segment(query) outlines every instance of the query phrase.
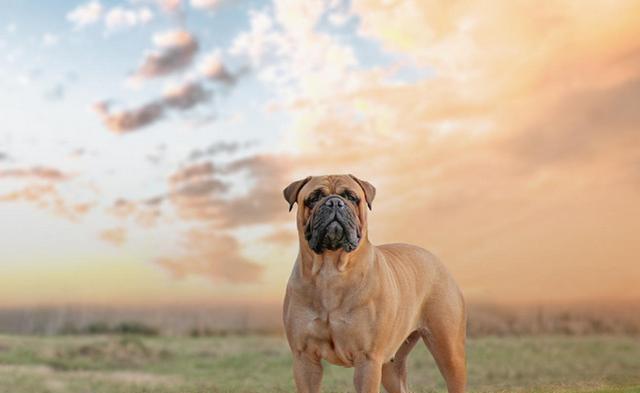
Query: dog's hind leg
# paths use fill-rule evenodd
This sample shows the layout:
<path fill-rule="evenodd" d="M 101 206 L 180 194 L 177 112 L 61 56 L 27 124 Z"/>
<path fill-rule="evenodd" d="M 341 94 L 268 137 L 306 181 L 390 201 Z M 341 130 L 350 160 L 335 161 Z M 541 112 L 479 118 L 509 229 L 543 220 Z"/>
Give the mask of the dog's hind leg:
<path fill-rule="evenodd" d="M 445 380 L 449 393 L 464 393 L 466 386 L 466 361 L 465 352 L 466 322 L 465 307 L 460 296 L 460 302 L 454 301 L 446 304 L 431 304 L 431 311 L 435 317 L 427 321 L 427 329 L 422 329 L 421 332 L 424 342 L 434 358 L 439 369 Z"/>
<path fill-rule="evenodd" d="M 415 331 L 410 334 L 397 351 L 392 361 L 385 363 L 382 368 L 382 383 L 385 389 L 389 393 L 408 393 L 407 378 L 407 356 L 413 348 L 420 337 L 419 331 Z"/>

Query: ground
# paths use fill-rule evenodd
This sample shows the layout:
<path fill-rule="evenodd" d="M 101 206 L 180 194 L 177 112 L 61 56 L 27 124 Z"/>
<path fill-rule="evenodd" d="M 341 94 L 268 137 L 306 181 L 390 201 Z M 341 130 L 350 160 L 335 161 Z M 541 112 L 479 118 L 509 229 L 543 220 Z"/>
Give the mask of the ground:
<path fill-rule="evenodd" d="M 293 392 L 290 364 L 291 360 L 285 341 L 280 336 L 226 336 L 199 338 L 119 336 L 62 336 L 46 337 L 0 336 L 0 393 L 76 393 L 152 392 L 157 393 L 235 392 Z M 469 392 L 556 392 L 623 393 L 640 392 L 640 339 L 628 337 L 613 337 L 540 336 L 503 338 L 491 337 L 470 339 L 468 343 Z M 444 384 L 434 363 L 423 345 L 410 354 L 410 376 L 412 392 L 444 392 Z M 325 370 L 323 392 L 352 392 L 351 382 L 352 370 L 329 366 Z"/>

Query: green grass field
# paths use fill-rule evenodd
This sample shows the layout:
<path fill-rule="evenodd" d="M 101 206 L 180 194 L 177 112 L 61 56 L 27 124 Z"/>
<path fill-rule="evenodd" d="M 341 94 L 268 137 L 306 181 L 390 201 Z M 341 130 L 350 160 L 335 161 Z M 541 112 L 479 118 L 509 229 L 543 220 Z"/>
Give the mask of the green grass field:
<path fill-rule="evenodd" d="M 140 392 L 176 393 L 215 392 L 294 392 L 290 368 L 290 356 L 284 339 L 276 336 L 228 336 L 203 338 L 114 336 L 60 336 L 48 337 L 0 336 L 0 393 L 43 392 L 87 393 Z M 627 337 L 556 337 L 488 338 L 471 339 L 468 344 L 469 390 L 473 392 L 616 392 L 623 393 L 640 392 L 640 339 Z M 420 344 L 411 354 L 410 378 L 412 390 L 416 392 L 444 392 L 444 384 L 430 356 Z M 352 370 L 326 366 L 322 392 L 351 392 Z"/>

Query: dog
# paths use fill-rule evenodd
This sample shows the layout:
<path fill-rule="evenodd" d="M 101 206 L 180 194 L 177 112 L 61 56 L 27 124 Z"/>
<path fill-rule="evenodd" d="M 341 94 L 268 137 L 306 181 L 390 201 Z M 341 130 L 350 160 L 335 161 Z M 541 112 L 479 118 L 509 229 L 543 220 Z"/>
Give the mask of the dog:
<path fill-rule="evenodd" d="M 283 309 L 283 319 L 287 338 L 293 357 L 293 372 L 297 393 L 319 393 L 323 370 L 322 359 L 336 365 L 354 368 L 354 383 L 357 393 L 379 393 L 381 383 L 388 393 L 407 393 L 407 356 L 421 337 L 435 360 L 450 393 L 463 393 L 466 387 L 466 363 L 465 354 L 466 320 L 465 303 L 461 292 L 451 275 L 435 256 L 420 247 L 406 244 L 373 245 L 368 241 L 367 210 L 371 208 L 377 190 L 371 184 L 352 175 L 308 176 L 292 183 L 282 191 L 290 211 L 297 202 L 297 225 L 300 249 L 287 285 Z"/>

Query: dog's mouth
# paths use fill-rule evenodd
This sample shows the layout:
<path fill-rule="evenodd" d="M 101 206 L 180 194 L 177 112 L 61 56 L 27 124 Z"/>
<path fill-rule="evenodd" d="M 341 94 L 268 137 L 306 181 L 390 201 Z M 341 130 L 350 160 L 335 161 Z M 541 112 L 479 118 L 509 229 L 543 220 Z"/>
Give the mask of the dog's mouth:
<path fill-rule="evenodd" d="M 338 207 L 322 204 L 315 211 L 310 218 L 306 226 L 305 237 L 311 249 L 319 255 L 326 250 L 335 251 L 341 249 L 347 252 L 355 250 L 359 244 L 361 236 L 359 220 L 356 214 L 349 208 L 345 206 Z"/>

